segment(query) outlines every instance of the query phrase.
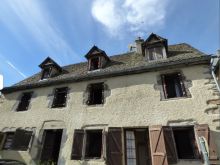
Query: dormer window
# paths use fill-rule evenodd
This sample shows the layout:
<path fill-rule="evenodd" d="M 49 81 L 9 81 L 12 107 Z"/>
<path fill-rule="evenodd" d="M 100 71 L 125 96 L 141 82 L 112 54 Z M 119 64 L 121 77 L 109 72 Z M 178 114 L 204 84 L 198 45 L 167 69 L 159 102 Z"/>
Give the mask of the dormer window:
<path fill-rule="evenodd" d="M 42 80 L 45 79 L 49 78 L 51 73 L 51 68 L 46 68 L 44 69 L 43 70 L 42 77 L 41 78 Z"/>
<path fill-rule="evenodd" d="M 96 70 L 100 68 L 100 64 L 99 57 L 94 57 L 96 58 L 92 58 L 90 61 L 90 69 L 88 70 Z"/>
<path fill-rule="evenodd" d="M 61 72 L 62 74 L 63 69 L 53 60 L 49 57 L 48 57 L 38 66 L 42 69 L 41 80 L 47 79 L 51 77 L 54 77 L 60 74 Z"/>
<path fill-rule="evenodd" d="M 106 65 L 110 60 L 106 53 L 102 50 L 97 47 L 98 46 L 93 46 L 90 50 L 85 56 L 87 58 L 88 62 L 88 70 L 91 71 L 100 69 L 105 67 Z"/>
<path fill-rule="evenodd" d="M 142 47 L 144 55 L 145 56 L 147 61 L 153 61 L 157 60 L 164 59 L 167 57 L 167 39 L 161 37 L 157 35 L 152 33 L 145 42 L 141 43 L 141 47 Z M 139 38 L 138 42 L 140 40 Z"/>
<path fill-rule="evenodd" d="M 149 48 L 147 51 L 147 53 L 149 61 L 163 59 L 164 55 L 165 56 L 163 52 L 163 47 L 152 47 L 154 48 Z"/>

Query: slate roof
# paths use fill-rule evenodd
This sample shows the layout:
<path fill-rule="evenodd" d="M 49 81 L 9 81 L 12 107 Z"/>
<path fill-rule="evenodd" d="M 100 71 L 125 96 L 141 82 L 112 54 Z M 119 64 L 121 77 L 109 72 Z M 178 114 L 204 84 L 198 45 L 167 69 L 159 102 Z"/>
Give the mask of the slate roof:
<path fill-rule="evenodd" d="M 12 86 L 3 88 L 2 93 L 9 93 L 15 91 L 34 88 L 48 86 L 56 84 L 59 84 L 71 82 L 76 82 L 95 79 L 107 77 L 119 76 L 124 75 L 146 72 L 154 71 L 162 69 L 169 67 L 175 67 L 184 65 L 207 64 L 210 62 L 211 57 L 203 53 L 189 45 L 185 43 L 180 43 L 182 44 L 170 45 L 168 47 L 168 58 L 156 61 L 147 62 L 142 55 L 134 52 L 130 52 L 114 56 L 110 56 L 110 61 L 105 68 L 98 70 L 92 71 L 88 71 L 87 62 L 78 63 L 62 67 L 64 72 L 58 76 L 50 78 L 46 80 L 41 80 L 41 72 L 38 73 Z"/>

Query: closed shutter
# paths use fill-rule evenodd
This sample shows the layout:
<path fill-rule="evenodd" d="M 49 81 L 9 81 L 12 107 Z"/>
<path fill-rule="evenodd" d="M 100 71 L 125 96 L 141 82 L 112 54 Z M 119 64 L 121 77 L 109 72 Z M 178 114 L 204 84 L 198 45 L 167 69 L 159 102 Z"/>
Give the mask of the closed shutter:
<path fill-rule="evenodd" d="M 214 141 L 213 133 L 210 130 L 208 126 L 208 124 L 200 124 L 202 125 L 197 125 L 195 126 L 195 130 L 196 132 L 198 137 L 203 137 L 201 136 L 205 137 L 206 141 L 208 142 L 209 148 L 209 156 L 210 164 L 217 164 L 215 163 L 219 160 L 217 154 L 217 149 L 216 145 Z"/>
<path fill-rule="evenodd" d="M 168 126 L 164 126 L 166 127 L 163 127 L 164 137 L 166 150 L 168 162 L 169 164 L 173 164 L 177 163 L 177 153 L 176 149 L 175 142 L 173 134 L 172 128 Z"/>
<path fill-rule="evenodd" d="M 152 160 L 152 165 L 168 165 L 166 150 L 165 145 L 164 136 L 162 126 L 150 126 L 149 129 L 150 144 Z"/>
<path fill-rule="evenodd" d="M 0 132 L 0 149 L 1 151 L 5 140 L 6 134 L 2 132 Z"/>
<path fill-rule="evenodd" d="M 161 77 L 163 90 L 165 99 L 168 98 L 167 87 L 166 86 L 165 75 L 162 75 Z"/>
<path fill-rule="evenodd" d="M 72 150 L 71 159 L 76 160 L 81 160 L 82 154 L 83 141 L 84 135 L 84 130 L 78 130 L 78 129 L 74 131 L 74 135 L 73 140 Z"/>
<path fill-rule="evenodd" d="M 178 74 L 178 75 L 180 83 L 183 96 L 186 97 L 187 96 L 186 91 L 184 84 L 182 75 L 179 73 Z"/>
<path fill-rule="evenodd" d="M 28 131 L 20 129 L 17 129 L 15 133 L 15 135 L 13 141 L 12 148 L 15 150 L 19 150 L 23 151 L 27 150 L 32 136 L 32 131 Z"/>
<path fill-rule="evenodd" d="M 122 128 L 109 128 L 108 132 L 107 145 L 108 150 L 107 155 L 107 164 L 110 165 L 122 165 L 123 152 L 122 151 Z"/>

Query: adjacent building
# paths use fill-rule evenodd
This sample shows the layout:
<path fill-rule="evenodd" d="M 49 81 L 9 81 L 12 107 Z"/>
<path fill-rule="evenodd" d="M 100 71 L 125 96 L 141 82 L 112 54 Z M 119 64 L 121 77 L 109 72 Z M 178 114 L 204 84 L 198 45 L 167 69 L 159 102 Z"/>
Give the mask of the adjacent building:
<path fill-rule="evenodd" d="M 109 56 L 95 45 L 85 56 L 87 61 L 80 63 L 61 67 L 52 59 L 48 57 L 39 65 L 40 72 L 10 87 L 2 88 L 3 98 L 0 103 L 0 158 L 18 160 L 29 165 L 38 164 L 81 165 L 164 165 L 172 164 L 181 165 L 201 165 L 205 163 L 200 143 L 198 137 L 204 137 L 208 151 L 208 157 L 210 164 L 219 164 L 220 148 L 220 111 L 219 107 L 220 99 L 216 84 L 211 72 L 210 62 L 211 56 L 207 55 L 185 43 L 169 45 L 168 40 L 152 33 L 145 41 L 139 37 L 136 41 L 136 50 L 113 56 Z"/>

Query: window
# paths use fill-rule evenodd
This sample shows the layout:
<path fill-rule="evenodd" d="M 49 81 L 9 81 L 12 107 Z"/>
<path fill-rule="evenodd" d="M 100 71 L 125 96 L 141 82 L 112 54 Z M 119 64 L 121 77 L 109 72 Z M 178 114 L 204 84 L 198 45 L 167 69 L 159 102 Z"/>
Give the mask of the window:
<path fill-rule="evenodd" d="M 96 58 L 92 58 L 90 61 L 90 70 L 96 70 L 100 68 L 100 64 L 99 57 L 94 57 Z"/>
<path fill-rule="evenodd" d="M 3 145 L 3 149 L 6 150 L 15 150 L 26 151 L 28 148 L 32 135 L 32 131 L 28 131 L 20 129 L 18 129 L 14 132 L 9 132 L 5 133 L 6 135 L 5 140 Z"/>
<path fill-rule="evenodd" d="M 64 107 L 66 106 L 67 92 L 68 88 L 66 87 L 62 87 L 64 88 L 56 88 L 55 90 L 54 97 L 53 101 L 52 108 Z"/>
<path fill-rule="evenodd" d="M 102 144 L 102 130 L 98 130 L 94 131 L 86 131 L 86 146 L 85 157 L 88 158 L 101 158 Z"/>
<path fill-rule="evenodd" d="M 167 127 L 163 127 L 165 144 L 166 148 L 167 156 L 169 164 L 176 164 L 179 158 L 180 159 L 198 159 L 200 154 L 199 153 L 197 144 L 194 132 L 194 128 L 193 126 L 183 127 L 173 127 L 165 126 Z"/>
<path fill-rule="evenodd" d="M 185 88 L 182 80 L 181 75 L 180 73 L 174 73 L 176 74 L 172 74 L 162 75 L 162 81 L 163 87 L 165 98 L 169 98 L 182 97 L 186 96 Z"/>
<path fill-rule="evenodd" d="M 95 84 L 90 84 L 89 87 L 89 94 L 87 104 L 90 105 L 103 104 L 104 102 L 104 84 L 102 83 L 99 83 Z"/>
<path fill-rule="evenodd" d="M 11 150 L 12 148 L 13 141 L 15 133 L 13 132 L 8 132 L 7 131 L 6 136 L 3 146 L 3 149 L 6 150 Z"/>
<path fill-rule="evenodd" d="M 153 47 L 155 48 L 150 48 L 146 51 L 148 51 L 148 57 L 149 61 L 151 61 L 161 59 L 163 58 L 163 48 L 161 47 Z"/>
<path fill-rule="evenodd" d="M 41 79 L 44 80 L 42 79 L 46 79 L 50 77 L 51 71 L 52 68 L 48 67 L 46 68 L 44 68 L 43 71 Z"/>
<path fill-rule="evenodd" d="M 135 129 L 131 130 L 126 130 L 125 139 L 126 146 L 125 144 L 126 150 L 126 161 L 127 165 L 147 165 L 151 163 L 149 144 L 148 134 L 146 129 Z"/>
<path fill-rule="evenodd" d="M 94 159 L 101 158 L 103 154 L 102 155 L 103 149 L 103 139 L 102 130 L 75 130 L 74 133 L 74 135 L 71 158 L 75 160 L 88 159 Z"/>
<path fill-rule="evenodd" d="M 23 93 L 21 99 L 17 108 L 18 113 L 20 111 L 24 111 L 28 110 L 28 109 L 30 102 L 33 92 L 25 92 L 27 93 Z"/>
<path fill-rule="evenodd" d="M 196 145 L 195 137 L 193 128 L 191 127 L 192 128 L 173 129 L 173 132 L 176 146 L 177 154 L 179 159 L 195 159 L 196 157 L 195 145 Z"/>

